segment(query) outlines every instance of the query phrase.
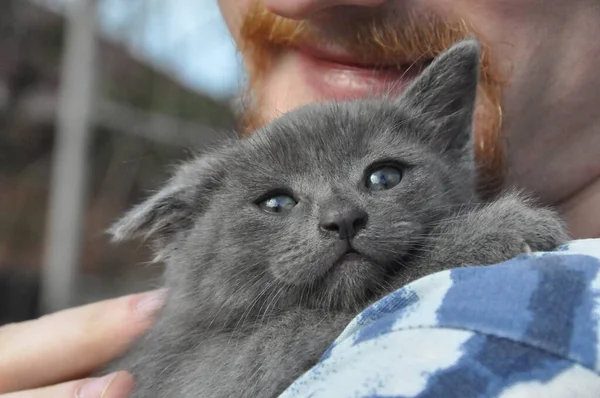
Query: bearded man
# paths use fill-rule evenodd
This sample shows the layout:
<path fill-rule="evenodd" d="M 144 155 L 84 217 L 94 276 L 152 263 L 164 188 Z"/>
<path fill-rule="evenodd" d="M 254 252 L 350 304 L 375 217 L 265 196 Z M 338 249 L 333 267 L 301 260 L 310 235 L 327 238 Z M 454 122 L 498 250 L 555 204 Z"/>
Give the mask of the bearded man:
<path fill-rule="evenodd" d="M 473 34 L 483 43 L 482 70 L 475 124 L 477 158 L 482 170 L 479 181 L 481 192 L 492 195 L 505 186 L 519 186 L 535 193 L 543 202 L 557 207 L 567 222 L 572 236 L 577 239 L 563 253 L 534 256 L 518 264 L 509 263 L 480 268 L 455 283 L 452 293 L 433 275 L 413 283 L 423 305 L 406 312 L 408 297 L 392 296 L 386 308 L 375 307 L 349 327 L 319 364 L 287 390 L 285 396 L 339 396 L 488 397 L 597 397 L 600 390 L 600 262 L 600 241 L 600 226 L 600 74 L 600 4 L 593 0 L 419 0 L 219 0 L 222 14 L 243 56 L 248 72 L 248 87 L 239 124 L 246 133 L 293 108 L 319 100 L 359 98 L 379 94 L 400 94 L 434 57 L 457 40 Z M 80 379 L 121 353 L 152 324 L 152 315 L 164 300 L 161 291 L 111 300 L 53 314 L 42 319 L 0 328 L 0 392 L 14 392 L 6 397 L 126 397 L 134 383 L 130 375 L 122 371 L 102 379 Z M 528 291 L 528 271 L 553 267 L 554 272 L 538 274 L 534 291 Z M 364 344 L 351 344 L 358 333 L 372 333 Z"/>

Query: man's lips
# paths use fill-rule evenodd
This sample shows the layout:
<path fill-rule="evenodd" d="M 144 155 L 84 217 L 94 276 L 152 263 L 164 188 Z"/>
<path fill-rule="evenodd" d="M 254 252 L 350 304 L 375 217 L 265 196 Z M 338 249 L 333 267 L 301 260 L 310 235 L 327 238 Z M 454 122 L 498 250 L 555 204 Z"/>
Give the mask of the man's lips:
<path fill-rule="evenodd" d="M 318 44 L 311 45 L 303 44 L 293 44 L 292 47 L 297 51 L 312 58 L 325 62 L 353 67 L 369 69 L 373 69 L 377 67 L 384 69 L 390 69 L 395 68 L 399 65 L 409 65 L 415 61 L 408 58 L 404 58 L 400 55 L 394 58 L 394 62 L 386 61 L 381 61 L 377 62 L 369 57 L 361 57 L 360 54 L 354 54 L 336 45 Z"/>
<path fill-rule="evenodd" d="M 293 55 L 299 65 L 300 78 L 319 95 L 320 99 L 347 99 L 360 98 L 385 94 L 399 95 L 411 81 L 417 77 L 430 61 L 426 59 L 415 61 L 407 61 L 401 60 L 393 65 L 381 65 L 369 64 L 347 53 L 339 51 L 330 51 L 322 49 L 309 47 L 296 47 L 293 51 Z"/>

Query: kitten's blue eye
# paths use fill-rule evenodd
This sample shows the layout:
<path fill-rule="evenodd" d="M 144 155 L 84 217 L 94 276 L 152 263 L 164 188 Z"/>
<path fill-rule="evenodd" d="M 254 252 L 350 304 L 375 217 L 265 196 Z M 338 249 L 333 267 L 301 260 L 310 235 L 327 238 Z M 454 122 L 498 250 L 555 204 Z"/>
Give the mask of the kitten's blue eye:
<path fill-rule="evenodd" d="M 265 199 L 259 203 L 259 207 L 266 212 L 275 213 L 287 212 L 291 210 L 297 203 L 295 199 L 288 195 L 281 194 Z"/>
<path fill-rule="evenodd" d="M 400 170 L 394 167 L 390 166 L 385 166 L 371 171 L 367 178 L 366 185 L 369 190 L 374 191 L 378 191 L 390 189 L 395 186 L 400 182 L 402 178 L 402 174 Z"/>

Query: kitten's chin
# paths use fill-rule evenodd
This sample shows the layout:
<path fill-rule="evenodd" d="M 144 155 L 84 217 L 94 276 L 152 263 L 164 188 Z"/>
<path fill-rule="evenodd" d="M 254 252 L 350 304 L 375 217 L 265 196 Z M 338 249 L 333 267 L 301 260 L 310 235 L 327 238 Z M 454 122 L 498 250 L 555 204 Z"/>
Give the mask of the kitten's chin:
<path fill-rule="evenodd" d="M 376 291 L 380 290 L 385 283 L 388 275 L 386 268 L 376 263 L 362 255 L 357 253 L 349 253 L 340 258 L 332 268 L 327 273 L 320 284 L 318 297 L 319 303 L 317 303 L 319 307 L 329 309 L 350 310 L 354 311 L 359 310 L 366 306 Z"/>

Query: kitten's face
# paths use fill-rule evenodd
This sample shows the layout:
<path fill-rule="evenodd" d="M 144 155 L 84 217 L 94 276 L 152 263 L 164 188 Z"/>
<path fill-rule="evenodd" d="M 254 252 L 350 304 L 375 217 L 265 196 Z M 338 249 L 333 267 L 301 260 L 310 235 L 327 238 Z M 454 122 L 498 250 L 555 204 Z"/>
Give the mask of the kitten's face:
<path fill-rule="evenodd" d="M 391 272 L 401 271 L 403 258 L 414 245 L 421 241 L 431 222 L 435 221 L 453 205 L 465 201 L 455 186 L 457 169 L 417 140 L 410 138 L 412 129 L 426 127 L 413 124 L 396 109 L 385 109 L 365 102 L 326 108 L 321 105 L 288 115 L 242 143 L 228 154 L 223 161 L 226 167 L 206 214 L 196 223 L 191 245 L 185 250 L 214 252 L 216 265 L 230 263 L 247 271 L 244 281 L 263 273 L 260 284 L 286 285 L 291 289 L 286 293 L 317 297 L 326 306 L 347 306 L 380 286 Z M 215 233 L 219 239 L 202 238 Z M 360 115 L 373 115 L 374 121 Z M 312 120 L 309 126 L 302 120 Z"/>
<path fill-rule="evenodd" d="M 478 47 L 458 47 L 429 68 L 400 101 L 366 101 L 314 105 L 286 114 L 249 138 L 185 166 L 167 188 L 130 213 L 113 231 L 119 237 L 141 232 L 161 234 L 171 270 L 170 275 L 189 290 L 210 291 L 215 301 L 232 300 L 252 305 L 307 305 L 316 307 L 356 309 L 394 273 L 402 272 L 403 260 L 409 251 L 421 242 L 431 225 L 468 200 L 472 194 L 470 131 L 477 78 Z"/>

